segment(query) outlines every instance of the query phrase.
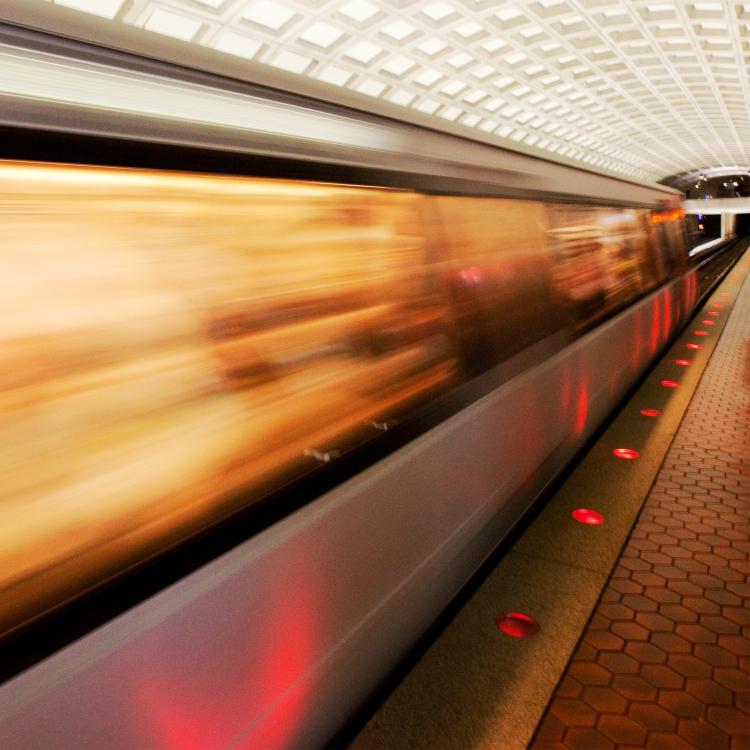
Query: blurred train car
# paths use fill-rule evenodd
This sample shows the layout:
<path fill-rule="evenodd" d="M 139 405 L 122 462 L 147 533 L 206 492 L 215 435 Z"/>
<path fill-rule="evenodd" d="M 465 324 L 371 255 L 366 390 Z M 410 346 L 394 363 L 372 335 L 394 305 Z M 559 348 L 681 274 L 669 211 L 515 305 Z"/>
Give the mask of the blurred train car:
<path fill-rule="evenodd" d="M 115 138 L 146 154 L 134 168 L 112 156 L 112 166 L 30 162 L 8 147 L 0 167 L 0 211 L 3 217 L 0 403 L 2 500 L 0 504 L 0 623 L 7 679 L 0 687 L 0 746 L 9 750 L 313 748 L 326 742 L 411 646 L 597 428 L 689 316 L 700 295 L 674 193 L 659 186 L 637 184 L 384 118 L 255 89 L 242 91 L 219 78 L 198 85 L 180 68 L 164 64 L 148 73 L 152 94 L 167 101 L 170 90 L 198 98 L 220 91 L 259 116 L 274 112 L 276 131 L 234 130 L 142 112 L 130 119 L 75 98 L 41 105 L 19 96 L 4 124 L 13 144 L 33 142 L 49 161 L 63 141 L 69 161 L 106 161 Z M 24 65 L 44 64 L 48 75 L 104 75 L 123 106 L 142 75 L 142 60 L 90 50 L 84 64 L 71 48 L 53 50 L 24 38 Z M 150 160 L 167 153 L 173 169 L 147 169 Z M 7 63 L 18 59 L 18 47 L 1 47 Z M 138 146 L 158 143 L 180 147 L 168 152 Z M 59 132 L 86 131 L 62 141 Z"/>

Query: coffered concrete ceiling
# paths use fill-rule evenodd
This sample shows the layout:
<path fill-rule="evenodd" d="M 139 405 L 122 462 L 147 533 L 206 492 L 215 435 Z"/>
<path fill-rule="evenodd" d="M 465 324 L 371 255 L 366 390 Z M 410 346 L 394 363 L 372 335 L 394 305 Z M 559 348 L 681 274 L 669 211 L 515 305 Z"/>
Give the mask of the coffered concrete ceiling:
<path fill-rule="evenodd" d="M 454 122 L 505 145 L 514 142 L 636 179 L 652 181 L 689 170 L 735 166 L 746 169 L 750 160 L 750 2 L 719 0 L 702 2 L 635 0 L 53 0 L 57 4 L 190 44 L 212 48 L 254 66 L 263 65 L 326 84 L 334 91 L 349 90 L 402 107 L 406 120 L 410 111 L 433 117 L 443 130 Z"/>

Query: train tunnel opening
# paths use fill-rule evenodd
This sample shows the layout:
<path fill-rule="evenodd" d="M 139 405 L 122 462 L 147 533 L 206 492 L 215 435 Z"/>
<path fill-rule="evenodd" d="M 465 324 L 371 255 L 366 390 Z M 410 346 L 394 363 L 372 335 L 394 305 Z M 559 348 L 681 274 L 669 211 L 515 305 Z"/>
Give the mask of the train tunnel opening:
<path fill-rule="evenodd" d="M 735 232 L 738 236 L 746 236 L 750 235 L 750 214 L 746 213 L 736 215 Z"/>

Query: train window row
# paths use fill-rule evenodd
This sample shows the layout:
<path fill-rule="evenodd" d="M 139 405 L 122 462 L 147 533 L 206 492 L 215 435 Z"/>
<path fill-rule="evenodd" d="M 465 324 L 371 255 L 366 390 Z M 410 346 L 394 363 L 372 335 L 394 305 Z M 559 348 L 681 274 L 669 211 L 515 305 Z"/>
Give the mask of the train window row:
<path fill-rule="evenodd" d="M 678 226 L 652 222 L 649 210 L 544 204 L 540 201 L 421 195 L 404 191 L 239 178 L 0 163 L 0 202 L 4 231 L 0 301 L 4 366 L 0 371 L 0 477 L 5 493 L 0 509 L 0 634 L 224 517 L 272 482 L 292 479 L 309 470 L 310 456 L 325 462 L 363 441 L 376 425 L 407 418 L 433 398 L 551 334 L 567 331 L 571 337 L 666 280 L 687 256 Z"/>

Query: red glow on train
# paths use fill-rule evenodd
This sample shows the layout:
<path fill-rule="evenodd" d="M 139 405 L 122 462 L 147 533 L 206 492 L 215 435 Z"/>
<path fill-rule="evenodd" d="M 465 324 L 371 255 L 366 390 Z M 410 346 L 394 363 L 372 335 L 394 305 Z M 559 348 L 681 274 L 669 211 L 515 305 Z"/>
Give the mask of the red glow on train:
<path fill-rule="evenodd" d="M 589 399 L 588 384 L 585 378 L 582 382 L 578 395 L 576 414 L 575 432 L 577 436 L 581 435 L 584 432 L 589 409 Z"/>
<path fill-rule="evenodd" d="M 316 641 L 319 619 L 317 614 L 319 595 L 313 577 L 306 581 L 303 576 L 295 587 L 279 592 L 274 601 L 274 617 L 268 622 L 276 625 L 275 629 L 267 628 L 264 636 L 263 661 L 258 672 L 250 675 L 248 685 L 261 694 L 252 698 L 270 706 L 277 702 L 277 709 L 257 729 L 249 739 L 247 747 L 260 747 L 272 750 L 289 747 L 297 729 L 309 710 L 308 684 L 302 678 L 311 668 L 318 645 Z M 291 574 L 286 580 L 293 580 L 295 561 L 290 561 L 288 569 Z M 290 612 L 294 615 L 294 623 L 289 622 Z M 300 554 L 300 563 L 305 559 L 305 555 Z"/>
<path fill-rule="evenodd" d="M 652 320 L 649 350 L 652 353 L 656 352 L 659 343 L 660 325 L 660 306 L 658 298 L 656 298 L 653 303 L 652 308 Z"/>
<path fill-rule="evenodd" d="M 666 340 L 669 336 L 672 323 L 672 296 L 671 289 L 667 289 L 663 298 L 664 302 L 663 338 Z"/>
<path fill-rule="evenodd" d="M 635 314 L 635 319 L 632 331 L 630 350 L 630 368 L 631 372 L 636 372 L 640 366 L 643 343 L 643 337 L 642 333 L 643 325 L 643 310 L 639 306 Z"/>
<path fill-rule="evenodd" d="M 142 705 L 139 718 L 148 720 L 159 739 L 159 745 L 169 750 L 203 750 L 217 742 L 217 726 L 221 721 L 221 715 L 214 716 L 206 706 L 202 696 L 196 695 L 187 696 L 184 691 L 174 690 L 174 686 L 160 686 L 155 683 L 145 683 L 138 696 Z"/>
<path fill-rule="evenodd" d="M 157 656 L 163 645 L 155 639 L 148 649 L 154 656 L 152 665 L 144 664 L 138 669 L 138 682 L 134 687 L 136 716 L 144 725 L 144 735 L 152 739 L 143 747 L 159 747 L 165 750 L 204 750 L 208 748 L 229 746 L 249 717 L 261 717 L 238 746 L 278 750 L 292 746 L 296 732 L 310 711 L 309 685 L 303 678 L 311 669 L 319 648 L 321 584 L 312 574 L 303 575 L 298 571 L 308 558 L 301 548 L 297 556 L 284 562 L 278 570 L 279 589 L 264 592 L 264 606 L 268 608 L 269 616 L 261 629 L 247 632 L 247 650 L 219 651 L 219 661 L 212 664 L 205 681 L 194 679 L 196 666 L 205 668 L 205 652 L 199 640 L 203 631 L 199 619 L 183 634 L 187 645 L 182 649 L 183 663 L 175 661 L 160 663 Z M 229 612 L 216 613 L 230 623 L 244 620 L 253 603 L 239 599 Z M 241 682 L 247 689 L 226 693 L 221 689 L 225 681 L 231 685 Z"/>

